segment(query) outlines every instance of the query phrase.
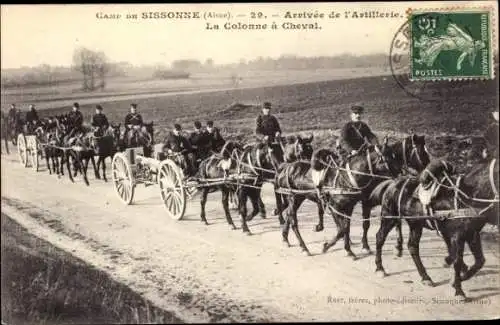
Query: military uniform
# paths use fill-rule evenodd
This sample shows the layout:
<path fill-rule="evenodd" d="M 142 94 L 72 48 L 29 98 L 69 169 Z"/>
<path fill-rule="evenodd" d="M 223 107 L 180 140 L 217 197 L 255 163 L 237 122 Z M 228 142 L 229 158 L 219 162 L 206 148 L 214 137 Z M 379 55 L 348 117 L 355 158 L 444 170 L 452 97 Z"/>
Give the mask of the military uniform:
<path fill-rule="evenodd" d="M 192 147 L 190 143 L 184 136 L 180 135 L 180 133 L 177 137 L 174 133 L 170 132 L 168 136 L 165 138 L 164 145 L 164 149 L 169 149 L 173 151 L 174 152 L 180 152 L 184 150 L 190 152 L 192 151 Z"/>
<path fill-rule="evenodd" d="M 10 127 L 14 129 L 18 132 L 20 132 L 22 128 L 22 124 L 21 111 L 15 108 L 11 108 L 8 113 L 8 125 L 10 125 Z"/>
<path fill-rule="evenodd" d="M 225 143 L 225 141 L 221 135 L 219 129 L 215 127 L 213 127 L 210 131 L 207 127 L 207 135 L 209 139 L 211 149 L 216 152 L 218 152 L 221 150 Z"/>
<path fill-rule="evenodd" d="M 83 114 L 78 110 L 76 111 L 71 111 L 68 115 L 72 128 L 76 128 L 81 129 L 81 128 L 83 124 Z"/>
<path fill-rule="evenodd" d="M 107 118 L 104 114 L 100 113 L 101 114 L 94 114 L 92 118 L 91 125 L 94 127 L 98 128 L 96 134 L 98 136 L 102 136 L 105 130 L 109 127 L 109 123 Z"/>
<path fill-rule="evenodd" d="M 195 151 L 196 151 L 197 157 L 198 159 L 202 159 L 206 158 L 209 154 L 211 148 L 211 144 L 209 134 L 204 130 L 198 130 L 200 131 L 195 131 L 190 134 L 190 138 L 189 139 L 190 143 Z"/>
<path fill-rule="evenodd" d="M 15 121 L 17 118 L 19 112 L 18 111 L 16 108 L 11 108 L 8 113 L 8 119 L 10 123 L 15 122 Z"/>
<path fill-rule="evenodd" d="M 36 124 L 39 120 L 39 118 L 36 110 L 34 108 L 33 110 L 29 110 L 26 114 L 26 123 L 31 123 Z"/>
<path fill-rule="evenodd" d="M 141 126 L 143 125 L 143 121 L 142 116 L 138 113 L 130 113 L 126 115 L 125 120 L 125 126 L 131 125 L 136 126 Z"/>
<path fill-rule="evenodd" d="M 340 143 L 341 148 L 349 153 L 354 150 L 359 150 L 365 142 L 365 140 L 372 144 L 377 144 L 377 139 L 370 129 L 367 124 L 361 121 L 350 121 L 344 126 L 341 132 Z"/>
<path fill-rule="evenodd" d="M 276 118 L 272 115 L 264 115 L 262 114 L 257 117 L 256 122 L 256 128 L 255 132 L 258 137 L 263 138 L 264 136 L 268 136 L 270 142 L 273 142 L 275 139 L 277 131 L 281 133 L 281 129 L 279 123 Z"/>
<path fill-rule="evenodd" d="M 71 131 L 69 133 L 67 137 L 67 141 L 69 142 L 73 136 L 74 136 L 79 133 L 83 133 L 83 126 L 82 128 L 83 122 L 83 114 L 78 110 L 74 111 L 71 111 L 68 115 L 69 122 L 71 127 Z"/>
<path fill-rule="evenodd" d="M 164 142 L 163 151 L 167 151 L 170 149 L 172 152 L 177 153 L 183 152 L 182 154 L 184 158 L 188 165 L 185 171 L 188 175 L 194 175 L 196 168 L 195 163 L 195 159 L 192 152 L 192 147 L 189 141 L 185 137 L 180 134 L 176 136 L 172 131 L 166 138 Z"/>

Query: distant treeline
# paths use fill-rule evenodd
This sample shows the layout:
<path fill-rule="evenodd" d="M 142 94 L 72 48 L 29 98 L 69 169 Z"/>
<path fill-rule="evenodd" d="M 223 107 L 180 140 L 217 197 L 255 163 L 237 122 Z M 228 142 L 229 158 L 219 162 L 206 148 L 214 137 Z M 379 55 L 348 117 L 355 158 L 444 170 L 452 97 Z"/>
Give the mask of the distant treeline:
<path fill-rule="evenodd" d="M 389 60 L 387 54 L 362 55 L 345 54 L 334 56 L 303 57 L 292 55 L 283 55 L 277 58 L 261 57 L 247 61 L 243 59 L 236 63 L 228 64 L 217 64 L 210 58 L 202 62 L 198 60 L 187 59 L 174 61 L 170 66 L 164 65 L 134 66 L 127 62 L 110 63 L 109 70 L 107 76 L 111 78 L 124 76 L 144 78 L 164 78 L 173 76 L 186 78 L 191 74 L 199 72 L 224 71 L 243 71 L 276 70 L 306 70 L 352 68 L 376 68 L 389 69 Z M 53 86 L 64 83 L 80 81 L 82 77 L 80 73 L 69 67 L 55 67 L 47 65 L 37 66 L 39 67 L 2 70 L 2 88 L 44 85 Z M 403 57 L 400 66 L 408 62 L 408 57 Z M 495 55 L 495 62 L 498 62 L 498 55 Z"/>
<path fill-rule="evenodd" d="M 383 67 L 388 66 L 388 56 L 385 54 L 378 54 L 358 56 L 347 54 L 342 54 L 344 55 L 334 56 L 302 57 L 290 55 L 285 55 L 278 58 L 267 58 L 259 57 L 253 60 L 247 62 L 243 60 L 238 63 L 236 68 L 242 68 L 252 70 L 292 70 L 327 69 L 350 68 L 379 67 Z M 228 65 L 231 67 L 235 67 L 235 65 Z"/>
<path fill-rule="evenodd" d="M 72 82 L 81 81 L 82 77 L 81 73 L 69 67 L 54 66 L 46 65 L 41 65 L 36 67 L 24 67 L 17 69 L 8 69 L 2 70 L 1 74 L 2 88 L 24 87 L 31 86 L 54 86 Z M 131 65 L 120 63 L 116 63 L 114 64 L 110 64 L 110 70 L 107 75 L 110 77 L 117 77 L 126 75 L 124 66 L 131 66 Z"/>

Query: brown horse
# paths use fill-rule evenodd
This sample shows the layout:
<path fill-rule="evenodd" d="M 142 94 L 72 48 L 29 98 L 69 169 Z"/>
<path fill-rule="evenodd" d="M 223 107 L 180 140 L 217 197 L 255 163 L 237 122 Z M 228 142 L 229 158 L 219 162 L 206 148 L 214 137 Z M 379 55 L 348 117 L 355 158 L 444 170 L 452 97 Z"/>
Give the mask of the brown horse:
<path fill-rule="evenodd" d="M 116 125 L 110 125 L 102 134 L 98 135 L 94 133 L 88 134 L 85 140 L 85 145 L 93 149 L 94 153 L 98 158 L 95 168 L 95 175 L 97 179 L 101 179 L 101 174 L 100 176 L 99 170 L 102 164 L 102 176 L 104 181 L 107 182 L 106 171 L 106 165 L 105 161 L 108 156 L 111 160 L 116 152 L 118 152 L 118 145 L 120 138 L 120 124 Z"/>
<path fill-rule="evenodd" d="M 265 208 L 260 197 L 261 192 L 261 188 L 264 182 L 274 182 L 275 175 L 278 170 L 280 165 L 283 161 L 283 146 L 279 141 L 274 143 L 266 142 L 246 146 L 238 161 L 238 174 L 249 176 L 239 181 L 238 191 L 238 200 L 239 210 L 242 222 L 242 229 L 246 234 L 251 234 L 246 222 L 251 220 L 259 213 L 265 218 Z M 246 203 L 249 198 L 254 209 L 251 214 L 247 215 Z M 276 196 L 276 200 L 280 199 Z"/>
<path fill-rule="evenodd" d="M 396 159 L 403 163 L 401 171 L 405 174 L 416 175 L 423 171 L 430 161 L 430 156 L 426 146 L 425 136 L 421 136 L 413 134 L 400 141 L 396 142 L 390 146 L 395 153 Z M 367 238 L 367 234 L 370 226 L 370 222 L 371 210 L 375 207 L 381 205 L 383 194 L 391 182 L 391 180 L 382 182 L 373 189 L 373 191 L 363 198 L 362 203 L 363 229 L 363 235 L 362 239 L 363 251 L 371 253 Z M 403 249 L 402 229 L 401 221 L 396 224 L 398 232 L 398 240 L 395 248 L 397 256 L 401 258 Z"/>
<path fill-rule="evenodd" d="M 313 134 L 306 138 L 303 138 L 299 135 L 295 137 L 293 136 L 286 138 L 285 145 L 283 149 L 284 155 L 284 162 L 288 163 L 300 160 L 304 160 L 308 161 L 312 157 L 313 149 L 311 144 L 314 138 Z"/>
<path fill-rule="evenodd" d="M 495 159 L 489 163 L 480 164 L 464 175 L 455 175 L 455 170 L 449 162 L 437 160 L 430 163 L 417 179 L 400 180 L 391 185 L 384 195 L 382 207 L 382 220 L 377 236 L 376 273 L 386 276 L 385 270 L 382 265 L 381 250 L 387 234 L 394 225 L 394 220 L 386 216 L 400 216 L 405 219 L 410 227 L 410 237 L 408 243 L 408 247 L 423 283 L 432 286 L 432 281 L 421 261 L 419 253 L 419 244 L 423 227 L 439 231 L 448 249 L 448 255 L 445 259 L 445 266 L 454 265 L 454 279 L 452 285 L 455 289 L 456 296 L 466 299 L 461 283 L 469 279 L 481 269 L 485 262 L 481 244 L 480 231 L 487 222 L 498 225 L 498 160 Z M 469 269 L 463 260 L 465 242 L 468 244 L 475 260 L 474 265 Z"/>
<path fill-rule="evenodd" d="M 222 203 L 228 224 L 234 229 L 236 229 L 229 210 L 229 197 L 231 192 L 235 192 L 237 189 L 234 182 L 218 182 L 218 184 L 212 185 L 210 184 L 210 180 L 218 179 L 219 180 L 227 179 L 231 173 L 237 173 L 237 161 L 236 157 L 243 151 L 243 147 L 235 142 L 227 141 L 223 147 L 220 154 L 215 154 L 203 160 L 200 164 L 197 172 L 194 178 L 203 185 L 201 188 L 201 212 L 200 216 L 202 221 L 208 226 L 208 222 L 206 218 L 205 207 L 208 194 L 220 190 L 222 194 Z"/>
<path fill-rule="evenodd" d="M 381 181 L 396 176 L 401 170 L 401 165 L 398 161 L 392 148 L 387 143 L 387 138 L 380 150 L 377 146 L 365 149 L 365 153 L 351 157 L 341 165 L 339 158 L 335 152 L 327 149 L 321 149 L 314 152 L 310 164 L 302 163 L 294 163 L 294 169 L 288 178 L 290 187 L 309 193 L 315 193 L 330 211 L 337 226 L 337 233 L 331 241 L 324 244 L 323 251 L 324 253 L 343 236 L 344 240 L 344 247 L 348 256 L 356 258 L 350 247 L 350 239 L 349 235 L 351 214 L 355 205 L 368 193 Z M 294 193 L 288 196 L 288 209 L 286 215 L 286 223 L 282 230 L 283 241 L 288 244 L 288 232 L 291 224 L 303 251 L 308 255 L 310 254 L 298 230 L 297 211 L 307 196 L 301 193 Z"/>

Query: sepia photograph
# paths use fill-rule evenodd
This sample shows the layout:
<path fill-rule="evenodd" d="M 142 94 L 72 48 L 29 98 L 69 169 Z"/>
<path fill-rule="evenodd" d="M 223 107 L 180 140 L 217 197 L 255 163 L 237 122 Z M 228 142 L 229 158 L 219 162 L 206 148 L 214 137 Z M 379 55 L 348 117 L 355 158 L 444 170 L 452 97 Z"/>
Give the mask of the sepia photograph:
<path fill-rule="evenodd" d="M 99 4 L 1 4 L 1 177 L 1 325 L 42 324 L 131 324 L 486 320 L 500 318 L 499 95 L 498 5 L 496 1 L 390 1 L 382 2 Z"/>

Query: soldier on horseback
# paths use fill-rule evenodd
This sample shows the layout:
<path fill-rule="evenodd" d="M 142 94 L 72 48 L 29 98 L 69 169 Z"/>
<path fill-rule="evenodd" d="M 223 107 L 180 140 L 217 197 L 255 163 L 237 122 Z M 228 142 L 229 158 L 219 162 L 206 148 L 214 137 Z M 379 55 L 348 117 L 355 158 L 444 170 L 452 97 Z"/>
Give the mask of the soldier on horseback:
<path fill-rule="evenodd" d="M 84 134 L 83 123 L 83 115 L 79 109 L 79 103 L 75 102 L 73 105 L 72 110 L 68 115 L 69 124 L 70 130 L 66 138 L 67 138 L 67 143 L 70 144 L 77 138 Z"/>
<path fill-rule="evenodd" d="M 126 115 L 125 119 L 126 137 L 129 141 L 129 143 L 141 132 L 145 133 L 146 131 L 143 127 L 143 119 L 141 115 L 142 114 L 137 113 L 137 104 L 133 103 L 130 106 L 130 113 Z"/>
<path fill-rule="evenodd" d="M 169 134 L 164 141 L 163 151 L 170 155 L 178 154 L 182 156 L 187 166 L 182 166 L 185 170 L 188 175 L 193 175 L 196 171 L 195 160 L 194 156 L 192 152 L 193 151 L 192 147 L 190 143 L 181 133 L 182 129 L 180 124 L 174 124 L 174 128 Z"/>
<path fill-rule="evenodd" d="M 15 131 L 16 135 L 22 131 L 22 125 L 21 110 L 17 109 L 15 104 L 11 104 L 11 107 L 8 113 L 8 124 L 10 128 L 11 131 Z"/>
<path fill-rule="evenodd" d="M 206 128 L 207 132 L 210 142 L 211 150 L 215 152 L 219 152 L 221 150 L 225 143 L 225 141 L 222 136 L 221 137 L 220 130 L 216 127 L 214 127 L 214 122 L 210 120 L 206 122 Z"/>
<path fill-rule="evenodd" d="M 17 118 L 19 113 L 17 109 L 15 104 L 11 104 L 11 106 L 10 108 L 7 116 L 9 123 L 11 123 L 15 122 L 16 118 Z M 13 123 L 12 125 L 14 125 Z"/>
<path fill-rule="evenodd" d="M 274 142 L 276 138 L 281 135 L 281 129 L 278 121 L 275 116 L 271 115 L 270 112 L 271 107 L 271 103 L 265 102 L 262 109 L 262 114 L 259 115 L 256 120 L 256 126 L 255 133 L 258 139 L 265 142 Z"/>
<path fill-rule="evenodd" d="M 26 114 L 26 121 L 27 129 L 29 133 L 32 133 L 38 125 L 40 121 L 36 110 L 35 105 L 31 104 L 30 103 L 29 110 Z"/>
<path fill-rule="evenodd" d="M 350 156 L 357 155 L 360 149 L 366 144 L 379 145 L 378 139 L 368 126 L 368 125 L 361 120 L 364 109 L 362 106 L 351 106 L 351 121 L 347 122 L 342 129 L 338 145 L 341 156 Z"/>
<path fill-rule="evenodd" d="M 94 129 L 94 136 L 100 137 L 104 135 L 106 130 L 109 128 L 109 123 L 107 118 L 103 112 L 102 114 L 103 108 L 101 105 L 96 105 L 96 113 L 94 114 L 92 118 L 91 125 Z"/>

